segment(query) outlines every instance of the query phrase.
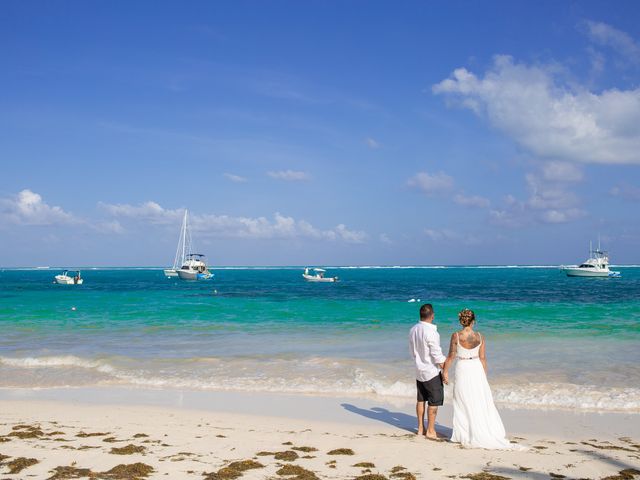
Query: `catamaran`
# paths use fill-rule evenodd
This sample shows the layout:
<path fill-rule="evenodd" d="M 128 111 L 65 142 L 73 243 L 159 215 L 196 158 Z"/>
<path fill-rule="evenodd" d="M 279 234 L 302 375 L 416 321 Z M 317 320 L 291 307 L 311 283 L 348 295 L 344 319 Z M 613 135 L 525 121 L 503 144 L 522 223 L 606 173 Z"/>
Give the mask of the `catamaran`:
<path fill-rule="evenodd" d="M 184 280 L 207 280 L 214 276 L 208 269 L 205 256 L 202 254 L 192 253 L 192 242 L 188 219 L 188 210 L 185 210 L 180 235 L 172 268 L 163 270 L 166 277 L 178 277 Z"/>
<path fill-rule="evenodd" d="M 567 276 L 574 277 L 620 277 L 620 271 L 611 271 L 609 268 L 609 259 L 608 252 L 603 251 L 600 246 L 600 240 L 598 240 L 598 248 L 594 250 L 590 242 L 590 257 L 581 264 L 574 266 L 562 266 L 561 269 L 565 272 Z"/>

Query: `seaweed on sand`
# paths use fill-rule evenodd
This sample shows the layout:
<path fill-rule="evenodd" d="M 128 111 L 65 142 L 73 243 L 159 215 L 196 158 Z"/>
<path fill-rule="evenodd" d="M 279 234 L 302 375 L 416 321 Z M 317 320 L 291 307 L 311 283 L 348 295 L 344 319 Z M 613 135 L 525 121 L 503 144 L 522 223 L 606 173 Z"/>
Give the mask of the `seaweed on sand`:
<path fill-rule="evenodd" d="M 304 452 L 306 453 L 318 451 L 318 449 L 314 447 L 306 446 L 295 446 L 291 448 L 293 449 L 292 450 Z"/>
<path fill-rule="evenodd" d="M 117 480 L 137 480 L 145 478 L 155 470 L 149 465 L 138 462 L 133 464 L 120 464 L 107 471 L 100 474 L 99 478 L 103 478 Z"/>
<path fill-rule="evenodd" d="M 147 449 L 143 446 L 138 446 L 131 444 L 120 448 L 116 447 L 111 448 L 109 453 L 119 455 L 127 455 L 139 453 L 144 453 Z"/>
<path fill-rule="evenodd" d="M 243 460 L 230 463 L 229 465 L 220 469 L 216 472 L 207 473 L 203 473 L 204 480 L 232 480 L 241 477 L 245 471 L 253 469 L 264 468 L 264 465 L 253 460 Z"/>
<path fill-rule="evenodd" d="M 349 448 L 337 448 L 326 453 L 329 455 L 353 455 L 355 454 L 353 450 Z"/>
<path fill-rule="evenodd" d="M 630 468 L 619 471 L 619 473 L 615 475 L 605 477 L 601 480 L 633 480 L 636 476 L 640 476 L 640 470 L 634 469 L 635 468 Z"/>
<path fill-rule="evenodd" d="M 385 476 L 378 474 L 365 474 L 354 478 L 356 479 L 353 480 L 389 480 Z"/>
<path fill-rule="evenodd" d="M 20 425 L 13 427 L 13 431 L 7 436 L 11 437 L 16 437 L 22 439 L 40 438 L 44 433 L 39 426 Z"/>
<path fill-rule="evenodd" d="M 462 477 L 462 478 L 466 478 L 472 480 L 509 480 L 509 478 L 507 477 L 502 476 L 493 474 L 486 472 L 479 472 L 481 473 L 470 474 Z"/>
<path fill-rule="evenodd" d="M 375 468 L 375 464 L 371 462 L 360 462 L 353 465 L 352 465 L 353 467 L 368 468 Z"/>
<path fill-rule="evenodd" d="M 78 468 L 71 466 L 58 466 L 53 469 L 54 474 L 46 480 L 58 480 L 75 479 L 87 477 L 91 478 L 95 478 L 96 473 L 87 468 Z"/>
<path fill-rule="evenodd" d="M 405 471 L 403 471 L 399 472 L 391 473 L 390 476 L 391 478 L 405 480 L 416 480 L 416 479 L 415 475 L 409 472 Z"/>
<path fill-rule="evenodd" d="M 297 465 L 286 464 L 282 466 L 279 470 L 277 470 L 276 474 L 282 476 L 290 476 L 293 477 L 287 480 L 316 480 L 318 479 L 317 475 L 313 472 L 302 467 Z"/>
<path fill-rule="evenodd" d="M 287 451 L 280 452 L 276 452 L 274 456 L 275 459 L 278 460 L 289 461 L 293 461 L 300 457 L 299 456 L 296 452 L 291 450 L 287 450 Z"/>
<path fill-rule="evenodd" d="M 9 474 L 15 474 L 20 472 L 24 469 L 36 464 L 40 462 L 36 459 L 23 457 L 18 457 L 11 461 L 6 463 L 6 466 L 9 467 Z"/>
<path fill-rule="evenodd" d="M 77 436 L 75 437 L 84 438 L 99 436 L 105 436 L 109 434 L 111 432 L 95 432 L 87 433 L 82 431 L 75 435 Z"/>

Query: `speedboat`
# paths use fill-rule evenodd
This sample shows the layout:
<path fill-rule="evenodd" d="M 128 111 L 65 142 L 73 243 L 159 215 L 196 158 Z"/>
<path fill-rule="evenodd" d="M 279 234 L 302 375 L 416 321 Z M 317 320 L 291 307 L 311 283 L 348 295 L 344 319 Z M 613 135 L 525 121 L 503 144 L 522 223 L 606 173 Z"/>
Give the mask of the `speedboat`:
<path fill-rule="evenodd" d="M 79 285 L 83 284 L 83 279 L 81 275 L 80 271 L 72 271 L 66 270 L 61 274 L 54 276 L 54 283 L 58 284 L 67 285 Z"/>
<path fill-rule="evenodd" d="M 302 275 L 304 279 L 309 282 L 338 282 L 338 277 L 325 277 L 326 270 L 319 268 L 315 268 L 311 269 L 306 267 Z M 310 274 L 310 270 L 314 270 L 315 274 Z"/>
<path fill-rule="evenodd" d="M 193 254 L 191 253 L 186 255 L 183 265 L 176 271 L 179 278 L 183 280 L 206 280 L 211 279 L 214 275 L 208 270 L 205 255 L 201 254 Z"/>
<path fill-rule="evenodd" d="M 594 250 L 590 244 L 590 257 L 581 264 L 574 266 L 562 266 L 561 268 L 567 276 L 574 277 L 620 277 L 620 271 L 611 271 L 609 268 L 609 259 L 608 252 L 603 251 L 600 247 L 600 242 L 598 242 L 598 248 Z"/>

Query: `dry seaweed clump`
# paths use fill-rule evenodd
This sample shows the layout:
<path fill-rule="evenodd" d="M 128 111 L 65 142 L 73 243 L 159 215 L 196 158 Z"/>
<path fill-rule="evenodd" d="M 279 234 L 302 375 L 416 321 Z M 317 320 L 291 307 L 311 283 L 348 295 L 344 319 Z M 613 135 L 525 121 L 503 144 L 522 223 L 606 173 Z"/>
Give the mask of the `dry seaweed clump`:
<path fill-rule="evenodd" d="M 354 480 L 388 480 L 388 478 L 383 475 L 377 474 L 366 474 L 357 477 L 356 476 Z"/>
<path fill-rule="evenodd" d="M 92 478 L 96 478 L 96 474 L 87 468 L 78 468 L 71 466 L 59 466 L 53 469 L 54 474 L 46 480 L 62 480 L 83 478 L 87 477 Z"/>
<path fill-rule="evenodd" d="M 11 456 L 6 455 L 0 454 L 0 466 L 4 460 L 12 457 L 9 457 Z"/>
<path fill-rule="evenodd" d="M 243 460 L 230 463 L 228 466 L 222 468 L 216 472 L 208 473 L 203 473 L 204 480 L 232 480 L 241 477 L 244 471 L 253 469 L 264 468 L 264 465 L 253 460 Z"/>
<path fill-rule="evenodd" d="M 276 473 L 278 475 L 291 477 L 287 480 L 317 480 L 318 478 L 315 473 L 300 466 L 288 464 L 281 467 Z"/>
<path fill-rule="evenodd" d="M 7 436 L 12 437 L 16 437 L 22 439 L 40 438 L 44 433 L 39 426 L 19 425 L 13 427 L 12 432 Z"/>
<path fill-rule="evenodd" d="M 24 469 L 36 464 L 40 462 L 33 458 L 19 457 L 5 464 L 9 469 L 9 474 L 15 474 L 20 472 Z"/>
<path fill-rule="evenodd" d="M 138 462 L 133 464 L 120 464 L 107 471 L 100 474 L 99 478 L 118 480 L 137 480 L 147 478 L 154 470 L 152 466 Z"/>
<path fill-rule="evenodd" d="M 636 476 L 640 476 L 640 470 L 635 469 L 631 468 L 629 469 L 621 470 L 618 474 L 606 477 L 601 480 L 633 480 Z"/>
<path fill-rule="evenodd" d="M 493 474 L 486 472 L 479 472 L 481 473 L 470 474 L 462 477 L 462 478 L 466 478 L 472 480 L 509 480 L 509 478 L 507 477 L 502 476 Z"/>
<path fill-rule="evenodd" d="M 144 453 L 147 449 L 143 446 L 138 446 L 131 444 L 120 448 L 116 447 L 111 448 L 109 453 L 119 455 L 127 455 L 139 453 Z"/>
<path fill-rule="evenodd" d="M 299 456 L 296 452 L 291 450 L 287 450 L 287 451 L 280 452 L 276 452 L 274 456 L 275 459 L 278 460 L 289 461 L 293 461 L 300 457 Z"/>
<path fill-rule="evenodd" d="M 314 447 L 306 446 L 295 446 L 291 448 L 293 449 L 291 450 L 300 451 L 306 453 L 318 451 L 318 449 Z"/>
<path fill-rule="evenodd" d="M 399 471 L 401 472 L 395 472 L 390 474 L 390 477 L 394 479 L 409 480 L 416 480 L 416 477 L 412 473 L 404 471 Z"/>
<path fill-rule="evenodd" d="M 109 434 L 109 432 L 95 432 L 87 433 L 82 431 L 75 435 L 77 436 L 75 437 L 84 438 L 99 436 L 105 436 Z"/>
<path fill-rule="evenodd" d="M 353 467 L 368 468 L 375 468 L 375 464 L 371 462 L 360 462 L 353 465 L 352 465 Z"/>
<path fill-rule="evenodd" d="M 353 455 L 355 454 L 353 450 L 349 448 L 338 448 L 340 449 L 335 449 L 328 452 L 327 454 L 330 455 Z"/>

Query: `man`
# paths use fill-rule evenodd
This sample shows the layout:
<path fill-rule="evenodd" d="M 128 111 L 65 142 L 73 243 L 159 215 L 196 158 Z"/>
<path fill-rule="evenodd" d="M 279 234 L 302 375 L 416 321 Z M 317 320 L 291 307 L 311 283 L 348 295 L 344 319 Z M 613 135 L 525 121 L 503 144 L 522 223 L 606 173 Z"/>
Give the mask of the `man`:
<path fill-rule="evenodd" d="M 410 352 L 414 360 L 416 368 L 417 399 L 416 412 L 418 419 L 418 435 L 426 435 L 427 439 L 439 441 L 435 428 L 435 424 L 438 407 L 443 405 L 444 397 L 444 391 L 441 370 L 446 359 L 442 352 L 440 345 L 440 337 L 436 327 L 433 323 L 434 317 L 433 305 L 424 303 L 420 309 L 420 320 L 410 331 L 409 340 Z M 428 402 L 427 417 L 428 423 L 426 431 L 424 426 L 425 408 L 425 402 Z"/>

